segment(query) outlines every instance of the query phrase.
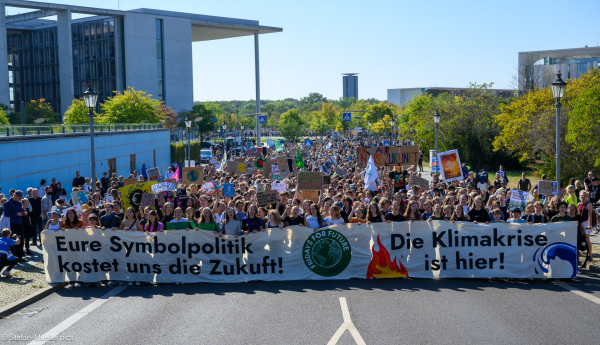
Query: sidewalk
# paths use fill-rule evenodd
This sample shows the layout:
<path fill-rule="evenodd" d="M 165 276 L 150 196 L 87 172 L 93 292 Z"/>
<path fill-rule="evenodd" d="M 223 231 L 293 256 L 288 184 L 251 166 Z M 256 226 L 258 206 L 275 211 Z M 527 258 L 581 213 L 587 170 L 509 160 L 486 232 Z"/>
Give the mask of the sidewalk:
<path fill-rule="evenodd" d="M 20 263 L 15 266 L 12 271 L 12 278 L 0 276 L 0 308 L 4 307 L 8 305 L 24 298 L 45 288 L 49 288 L 52 286 L 45 281 L 45 273 L 43 267 L 43 253 L 40 246 L 35 247 L 33 246 L 29 249 L 33 252 L 34 256 L 25 256 L 29 261 L 25 263 Z"/>

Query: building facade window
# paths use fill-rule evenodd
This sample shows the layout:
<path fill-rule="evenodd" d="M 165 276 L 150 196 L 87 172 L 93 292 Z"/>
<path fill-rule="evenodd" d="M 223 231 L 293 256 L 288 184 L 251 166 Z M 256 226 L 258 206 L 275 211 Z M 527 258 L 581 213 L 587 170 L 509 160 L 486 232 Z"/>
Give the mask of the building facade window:
<path fill-rule="evenodd" d="M 161 101 L 165 102 L 164 72 L 164 49 L 163 38 L 164 34 L 163 19 L 156 19 L 156 41 L 157 63 L 157 71 L 158 91 L 157 98 Z"/>

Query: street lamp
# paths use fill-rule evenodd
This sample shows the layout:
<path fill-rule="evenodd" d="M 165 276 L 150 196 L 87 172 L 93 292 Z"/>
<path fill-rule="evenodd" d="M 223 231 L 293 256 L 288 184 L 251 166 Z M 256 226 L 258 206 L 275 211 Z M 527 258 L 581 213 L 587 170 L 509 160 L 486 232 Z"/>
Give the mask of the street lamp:
<path fill-rule="evenodd" d="M 434 112 L 433 117 L 435 125 L 436 142 L 435 146 L 436 156 L 438 152 L 438 131 L 439 123 L 441 116 L 437 110 Z"/>
<path fill-rule="evenodd" d="M 188 145 L 187 154 L 188 166 L 191 166 L 190 161 L 190 130 L 192 122 L 192 121 L 189 117 L 189 115 L 187 115 L 184 121 L 185 121 L 186 128 L 188 129 L 187 132 Z"/>
<path fill-rule="evenodd" d="M 392 128 L 391 127 L 392 137 L 390 144 L 391 147 L 393 145 L 394 137 L 394 130 L 395 122 L 394 120 L 390 120 L 390 124 Z"/>
<path fill-rule="evenodd" d="M 96 185 L 95 162 L 95 157 L 94 136 L 93 111 L 97 105 L 98 97 L 99 93 L 94 90 L 91 83 L 90 83 L 87 90 L 83 93 L 84 101 L 89 110 L 88 114 L 90 123 L 90 134 L 91 146 L 90 145 L 91 154 L 92 193 L 96 193 Z"/>
<path fill-rule="evenodd" d="M 552 88 L 553 96 L 556 101 L 555 105 L 556 109 L 556 179 L 558 183 L 558 187 L 559 193 L 561 188 L 560 171 L 560 116 L 561 100 L 564 96 L 567 84 L 563 79 L 562 81 L 560 70 L 557 74 L 557 78 L 552 84 Z"/>

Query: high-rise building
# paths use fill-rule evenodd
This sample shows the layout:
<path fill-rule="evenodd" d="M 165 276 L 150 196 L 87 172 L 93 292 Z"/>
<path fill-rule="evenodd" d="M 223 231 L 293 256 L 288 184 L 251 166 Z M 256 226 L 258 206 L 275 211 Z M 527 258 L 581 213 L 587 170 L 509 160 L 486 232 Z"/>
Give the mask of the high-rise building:
<path fill-rule="evenodd" d="M 343 97 L 346 98 L 354 98 L 358 99 L 358 76 L 357 78 L 358 73 L 343 73 Z"/>
<path fill-rule="evenodd" d="M 189 109 L 193 106 L 193 78 L 192 43 L 197 42 L 244 36 L 255 36 L 256 59 L 258 59 L 258 34 L 281 32 L 281 28 L 263 26 L 257 21 L 149 9 L 145 8 L 125 11 L 21 0 L 0 0 L 0 102 L 10 105 L 16 111 L 20 111 L 20 102 L 43 98 L 47 100 L 58 113 L 63 114 L 75 98 L 80 98 L 90 82 L 99 94 L 99 103 L 117 91 L 125 90 L 130 87 L 147 92 L 176 110 Z M 36 11 L 7 16 L 5 7 L 28 8 Z M 72 19 L 72 12 L 92 16 L 79 19 Z M 56 16 L 56 20 L 44 18 Z"/>

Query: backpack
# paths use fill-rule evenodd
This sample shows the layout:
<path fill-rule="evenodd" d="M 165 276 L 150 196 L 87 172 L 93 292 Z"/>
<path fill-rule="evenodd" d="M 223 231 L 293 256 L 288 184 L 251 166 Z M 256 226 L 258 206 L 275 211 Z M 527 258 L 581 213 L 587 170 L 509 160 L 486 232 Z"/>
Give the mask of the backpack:
<path fill-rule="evenodd" d="M 584 230 L 582 230 L 578 225 L 577 236 L 577 248 L 579 251 L 586 252 L 589 250 L 588 245 L 586 240 L 586 236 Z"/>

